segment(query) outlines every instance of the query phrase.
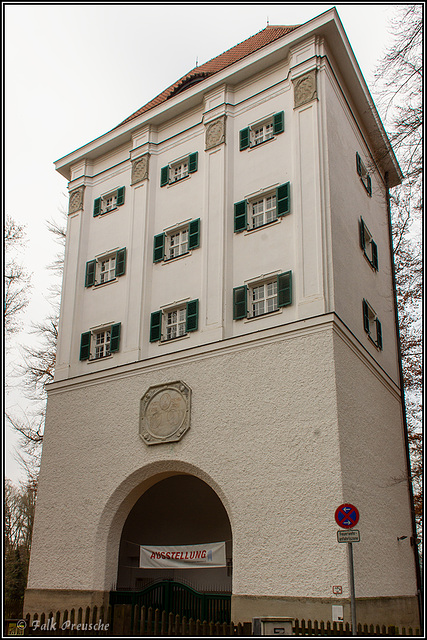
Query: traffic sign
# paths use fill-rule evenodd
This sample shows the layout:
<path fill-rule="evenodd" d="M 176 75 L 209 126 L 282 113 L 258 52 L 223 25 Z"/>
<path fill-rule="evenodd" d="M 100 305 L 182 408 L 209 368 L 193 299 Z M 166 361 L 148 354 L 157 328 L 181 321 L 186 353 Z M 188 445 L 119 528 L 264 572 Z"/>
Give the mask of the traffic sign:
<path fill-rule="evenodd" d="M 359 542 L 360 540 L 360 531 L 355 529 L 350 529 L 352 530 L 344 530 L 346 531 L 338 530 L 337 533 L 337 539 L 339 543 L 348 543 Z"/>
<path fill-rule="evenodd" d="M 346 529 L 354 527 L 357 523 L 359 519 L 359 513 L 357 509 L 354 505 L 347 503 L 341 505 L 336 509 L 335 514 L 335 520 L 339 526 Z"/>

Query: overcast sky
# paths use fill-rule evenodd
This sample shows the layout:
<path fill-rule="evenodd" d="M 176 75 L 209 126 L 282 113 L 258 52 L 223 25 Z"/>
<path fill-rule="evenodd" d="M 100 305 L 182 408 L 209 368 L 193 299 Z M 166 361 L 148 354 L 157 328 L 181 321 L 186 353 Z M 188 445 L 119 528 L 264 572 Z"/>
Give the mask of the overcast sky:
<path fill-rule="evenodd" d="M 48 288 L 52 283 L 52 276 L 47 267 L 59 249 L 46 225 L 46 220 L 61 219 L 61 210 L 68 210 L 67 181 L 54 171 L 53 162 L 110 130 L 198 64 L 202 64 L 261 30 L 267 25 L 299 25 L 335 6 L 366 81 L 371 86 L 375 68 L 391 41 L 389 23 L 397 4 L 256 4 L 139 4 L 34 4 L 4 3 L 5 55 L 5 212 L 18 222 L 25 225 L 28 240 L 25 252 L 19 257 L 33 275 L 31 300 L 24 317 L 24 329 L 9 347 L 8 364 L 19 362 L 19 345 L 35 339 L 28 332 L 31 322 L 41 321 L 49 312 Z M 17 378 L 8 375 L 8 410 L 16 415 L 28 410 Z M 5 451 L 7 476 L 16 482 L 22 474 L 14 455 L 16 437 L 8 432 Z"/>

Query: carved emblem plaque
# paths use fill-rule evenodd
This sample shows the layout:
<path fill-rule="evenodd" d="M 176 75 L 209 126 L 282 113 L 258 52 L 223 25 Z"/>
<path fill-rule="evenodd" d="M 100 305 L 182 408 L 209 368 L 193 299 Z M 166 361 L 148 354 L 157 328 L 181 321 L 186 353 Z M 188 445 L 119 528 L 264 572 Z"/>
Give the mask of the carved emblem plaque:
<path fill-rule="evenodd" d="M 140 435 L 144 442 L 148 445 L 179 441 L 190 427 L 191 389 L 181 381 L 150 387 L 141 400 L 140 411 Z"/>
<path fill-rule="evenodd" d="M 69 208 L 68 213 L 71 214 L 83 209 L 83 198 L 84 186 L 78 188 L 71 191 L 69 195 Z"/>
<path fill-rule="evenodd" d="M 225 117 L 221 117 L 209 123 L 206 127 L 206 141 L 205 150 L 208 150 L 225 142 Z"/>
<path fill-rule="evenodd" d="M 131 184 L 135 184 L 143 180 L 148 178 L 149 162 L 149 155 L 147 154 L 143 156 L 132 161 L 132 165 Z"/>
<path fill-rule="evenodd" d="M 312 70 L 306 74 L 293 80 L 294 86 L 294 108 L 299 107 L 317 98 L 317 81 L 316 70 Z"/>

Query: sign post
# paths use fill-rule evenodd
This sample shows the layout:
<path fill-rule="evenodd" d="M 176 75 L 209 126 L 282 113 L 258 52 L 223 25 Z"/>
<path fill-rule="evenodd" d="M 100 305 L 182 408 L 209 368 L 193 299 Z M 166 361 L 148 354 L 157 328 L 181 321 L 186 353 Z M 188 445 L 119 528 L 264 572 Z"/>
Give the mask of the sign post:
<path fill-rule="evenodd" d="M 354 571 L 353 550 L 352 543 L 360 541 L 360 536 L 359 531 L 355 531 L 352 532 L 348 531 L 347 536 L 341 535 L 345 532 L 338 531 L 337 534 L 338 542 L 346 542 L 348 546 L 348 551 L 350 575 L 350 598 L 351 610 L 352 632 L 353 636 L 357 635 L 356 609 L 355 596 Z M 355 526 L 359 519 L 359 513 L 356 507 L 348 503 L 346 503 L 339 506 L 335 512 L 335 520 L 339 526 L 345 529 L 349 529 Z"/>

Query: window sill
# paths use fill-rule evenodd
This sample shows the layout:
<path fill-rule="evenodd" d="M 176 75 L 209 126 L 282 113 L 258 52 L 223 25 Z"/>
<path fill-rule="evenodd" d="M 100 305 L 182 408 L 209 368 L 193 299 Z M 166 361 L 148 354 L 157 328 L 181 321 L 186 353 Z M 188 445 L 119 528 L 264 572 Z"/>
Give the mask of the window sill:
<path fill-rule="evenodd" d="M 171 258 L 165 258 L 160 262 L 163 264 L 167 264 L 178 260 L 189 256 L 190 254 L 191 256 L 191 251 L 187 251 L 187 252 Z"/>
<path fill-rule="evenodd" d="M 112 279 L 101 283 L 95 283 L 92 288 L 95 289 L 99 289 L 118 281 L 118 278 L 116 277 Z"/>
<path fill-rule="evenodd" d="M 252 151 L 270 143 L 276 140 L 276 136 L 273 136 L 273 137 L 269 139 L 259 143 L 255 145 L 256 144 L 252 145 L 249 146 L 248 151 Z"/>
<path fill-rule="evenodd" d="M 247 229 L 244 231 L 244 235 L 248 235 L 255 232 L 263 229 L 267 227 L 270 227 L 276 225 L 280 223 L 282 219 L 282 217 L 278 217 L 278 218 L 270 222 L 260 225 L 256 227 Z"/>
<path fill-rule="evenodd" d="M 252 322 L 261 318 L 266 318 L 264 317 L 269 316 L 278 315 L 282 313 L 282 308 L 279 308 L 279 309 L 269 312 L 264 313 L 259 315 L 248 317 L 244 319 L 244 323 Z"/>
<path fill-rule="evenodd" d="M 187 180 L 190 179 L 191 175 L 192 174 L 189 174 L 172 182 L 168 182 L 165 186 L 168 188 L 173 186 L 177 184 Z"/>
<path fill-rule="evenodd" d="M 87 363 L 89 364 L 102 361 L 108 360 L 112 358 L 113 358 L 113 354 L 110 354 L 110 355 L 99 358 L 91 358 L 87 359 Z"/>
<path fill-rule="evenodd" d="M 166 339 L 161 339 L 158 344 L 161 345 L 165 345 L 176 342 L 182 340 L 187 339 L 190 337 L 189 333 L 187 333 L 181 336 L 178 336 L 174 338 Z"/>

